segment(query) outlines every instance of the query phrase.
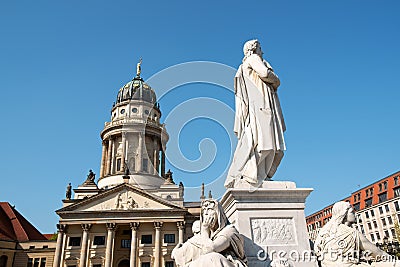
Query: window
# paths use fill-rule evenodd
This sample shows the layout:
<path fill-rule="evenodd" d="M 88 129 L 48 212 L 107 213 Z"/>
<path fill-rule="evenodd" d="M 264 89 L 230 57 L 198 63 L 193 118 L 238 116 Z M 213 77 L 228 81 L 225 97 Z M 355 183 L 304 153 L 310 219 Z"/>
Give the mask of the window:
<path fill-rule="evenodd" d="M 374 211 L 375 210 L 370 210 L 371 216 L 374 217 L 375 216 Z"/>
<path fill-rule="evenodd" d="M 392 217 L 390 216 L 388 216 L 387 219 L 390 225 L 394 224 L 393 223 Z"/>
<path fill-rule="evenodd" d="M 380 235 L 377 231 L 376 235 L 378 242 L 380 239 Z"/>
<path fill-rule="evenodd" d="M 371 230 L 372 230 L 372 226 L 371 223 L 366 224 L 368 225 L 368 229 Z"/>
<path fill-rule="evenodd" d="M 366 197 L 370 196 L 369 195 L 369 189 L 368 189 L 364 191 L 366 192 L 365 193 Z"/>
<path fill-rule="evenodd" d="M 105 245 L 105 236 L 95 236 L 93 241 L 93 245 Z"/>
<path fill-rule="evenodd" d="M 381 193 L 382 189 L 382 184 L 379 184 L 379 190 Z"/>
<path fill-rule="evenodd" d="M 164 243 L 175 243 L 175 234 L 164 234 Z"/>
<path fill-rule="evenodd" d="M 374 242 L 375 242 L 375 238 L 374 234 L 370 234 L 371 238 L 371 241 Z"/>
<path fill-rule="evenodd" d="M 382 218 L 381 221 L 382 221 L 382 225 L 385 226 L 386 226 L 386 222 L 385 218 Z"/>
<path fill-rule="evenodd" d="M 373 221 L 374 228 L 378 228 L 377 223 L 376 221 Z"/>
<path fill-rule="evenodd" d="M 33 267 L 33 258 L 28 258 L 28 260 L 27 267 Z"/>
<path fill-rule="evenodd" d="M 121 169 L 121 158 L 118 158 L 117 161 L 117 171 L 120 171 Z"/>
<path fill-rule="evenodd" d="M 100 264 L 93 264 L 93 267 L 102 267 L 102 265 Z"/>
<path fill-rule="evenodd" d="M 379 208 L 379 213 L 382 214 L 383 214 L 383 209 L 381 205 Z"/>
<path fill-rule="evenodd" d="M 389 234 L 388 230 L 386 230 L 384 231 L 385 237 L 389 237 Z"/>
<path fill-rule="evenodd" d="M 141 265 L 141 267 L 150 267 L 150 262 L 142 262 Z"/>
<path fill-rule="evenodd" d="M 368 198 L 370 199 L 366 199 L 365 202 L 365 207 L 370 207 L 372 204 L 372 198 Z"/>
<path fill-rule="evenodd" d="M 81 241 L 81 237 L 70 237 L 69 240 L 69 244 L 67 245 L 72 246 L 80 246 Z"/>
<path fill-rule="evenodd" d="M 36 267 L 39 267 L 39 263 L 40 259 L 39 258 L 35 258 L 34 261 L 34 265 L 32 266 Z"/>
<path fill-rule="evenodd" d="M 369 219 L 369 214 L 367 210 L 365 213 L 366 218 Z"/>
<path fill-rule="evenodd" d="M 132 172 L 136 171 L 135 170 L 135 158 L 130 158 L 129 163 L 129 170 Z"/>
<path fill-rule="evenodd" d="M 130 230 L 122 230 L 122 235 L 131 235 L 132 231 Z"/>
<path fill-rule="evenodd" d="M 393 227 L 391 230 L 392 237 L 395 238 L 396 238 L 396 235 L 395 230 Z"/>
<path fill-rule="evenodd" d="M 174 262 L 172 261 L 169 261 L 165 262 L 165 267 L 174 267 Z"/>
<path fill-rule="evenodd" d="M 353 207 L 355 211 L 361 210 L 360 209 L 360 203 L 356 203 L 358 204 L 354 204 Z"/>
<path fill-rule="evenodd" d="M 152 244 L 152 235 L 142 235 L 141 238 L 141 244 Z"/>
<path fill-rule="evenodd" d="M 386 203 L 385 208 L 386 212 L 389 212 L 389 205 L 387 204 Z"/>
<path fill-rule="evenodd" d="M 383 184 L 384 188 L 384 190 L 388 190 L 387 189 L 388 182 L 386 180 Z"/>
<path fill-rule="evenodd" d="M 396 211 L 399 211 L 400 209 L 399 205 L 397 201 L 394 202 L 394 203 Z"/>
<path fill-rule="evenodd" d="M 129 239 L 122 239 L 121 242 L 121 248 L 130 248 L 131 246 L 131 240 Z"/>
<path fill-rule="evenodd" d="M 40 267 L 45 267 L 46 265 L 46 258 L 41 258 L 40 265 Z"/>
<path fill-rule="evenodd" d="M 394 196 L 396 197 L 400 197 L 400 187 L 393 189 L 394 191 Z"/>
<path fill-rule="evenodd" d="M 132 108 L 132 112 L 135 113 L 137 113 L 138 109 L 136 108 Z"/>
<path fill-rule="evenodd" d="M 144 172 L 148 172 L 148 159 L 143 159 L 142 166 L 142 171 Z"/>
<path fill-rule="evenodd" d="M 29 249 L 35 249 L 35 246 L 29 246 Z"/>
<path fill-rule="evenodd" d="M 387 200 L 387 192 L 383 193 L 378 195 L 379 201 L 379 203 L 383 202 Z"/>
<path fill-rule="evenodd" d="M 397 186 L 398 184 L 398 176 L 394 177 L 394 185 Z"/>

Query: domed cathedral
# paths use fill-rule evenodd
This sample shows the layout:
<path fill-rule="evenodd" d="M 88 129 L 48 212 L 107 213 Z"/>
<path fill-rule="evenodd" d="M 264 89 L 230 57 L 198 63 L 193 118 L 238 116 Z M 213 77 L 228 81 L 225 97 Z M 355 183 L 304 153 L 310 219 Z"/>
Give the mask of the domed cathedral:
<path fill-rule="evenodd" d="M 171 171 L 165 172 L 165 148 L 169 137 L 164 125 L 160 122 L 161 112 L 154 90 L 141 77 L 141 61 L 137 66 L 137 72 L 134 78 L 119 89 L 116 100 L 111 109 L 111 119 L 106 123 L 100 135 L 102 140 L 102 154 L 99 178 L 96 182 L 96 174 L 91 170 L 81 185 L 73 189 L 70 183 L 67 188 L 62 208 L 55 212 L 59 215 L 58 234 L 53 267 L 170 267 L 175 266 L 171 256 L 172 249 L 193 235 L 191 229 L 193 222 L 199 218 L 200 202 L 183 202 L 184 188 L 182 183 L 175 184 Z"/>
<path fill-rule="evenodd" d="M 123 177 L 124 173 L 129 173 L 131 179 L 129 183 L 150 191 L 159 189 L 161 185 L 165 183 L 165 155 L 164 151 L 169 137 L 163 124 L 160 123 L 161 113 L 154 90 L 140 77 L 141 69 L 139 62 L 136 77 L 123 86 L 119 89 L 116 101 L 113 105 L 111 112 L 111 117 L 110 122 L 106 122 L 104 130 L 100 133 L 103 143 L 100 177 L 98 184 L 99 188 L 110 188 L 123 182 Z M 179 199 L 179 194 L 174 193 L 168 196 L 174 199 Z"/>

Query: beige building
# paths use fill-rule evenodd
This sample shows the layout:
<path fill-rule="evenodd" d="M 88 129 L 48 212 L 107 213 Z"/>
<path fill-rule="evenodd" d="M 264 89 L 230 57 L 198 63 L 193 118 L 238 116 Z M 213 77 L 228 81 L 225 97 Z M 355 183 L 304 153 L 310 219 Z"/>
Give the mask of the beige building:
<path fill-rule="evenodd" d="M 165 172 L 165 149 L 169 137 L 164 126 L 160 121 L 161 114 L 154 90 L 140 78 L 140 66 L 138 66 L 138 75 L 119 90 L 116 101 L 111 110 L 111 117 L 100 134 L 102 139 L 102 154 L 100 176 L 96 183 L 94 172 L 90 172 L 83 184 L 74 189 L 74 195 L 72 199 L 71 187 L 67 188 L 66 198 L 63 207 L 55 212 L 60 216 L 53 267 L 138 267 L 170 267 L 175 266 L 171 256 L 172 249 L 192 235 L 190 226 L 199 217 L 200 202 L 185 203 L 183 198 L 184 192 L 183 184 L 174 184 L 171 171 Z"/>
<path fill-rule="evenodd" d="M 0 267 L 51 267 L 53 264 L 53 260 L 56 242 L 48 239 L 45 235 L 43 235 L 11 205 L 7 202 L 0 202 Z"/>

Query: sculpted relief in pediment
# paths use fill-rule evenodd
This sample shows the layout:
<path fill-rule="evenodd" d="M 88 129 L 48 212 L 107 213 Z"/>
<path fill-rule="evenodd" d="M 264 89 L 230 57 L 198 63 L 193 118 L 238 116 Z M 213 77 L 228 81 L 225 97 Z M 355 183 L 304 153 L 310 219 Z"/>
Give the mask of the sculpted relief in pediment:
<path fill-rule="evenodd" d="M 152 199 L 146 198 L 146 196 L 141 195 L 129 190 L 124 190 L 117 193 L 106 197 L 83 206 L 80 210 L 85 211 L 123 210 L 148 209 L 168 209 L 170 208 Z"/>

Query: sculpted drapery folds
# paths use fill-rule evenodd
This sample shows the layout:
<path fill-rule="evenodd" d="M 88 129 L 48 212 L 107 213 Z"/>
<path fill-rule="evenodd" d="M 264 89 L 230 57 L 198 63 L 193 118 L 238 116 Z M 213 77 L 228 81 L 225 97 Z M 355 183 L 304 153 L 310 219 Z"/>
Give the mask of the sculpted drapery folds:
<path fill-rule="evenodd" d="M 235 79 L 235 106 L 236 110 L 235 117 L 234 131 L 238 138 L 238 142 L 225 184 L 226 188 L 235 187 L 243 181 L 255 186 L 260 185 L 264 180 L 272 177 L 275 173 L 284 154 L 285 146 L 284 138 L 283 134 L 286 129 L 277 93 L 280 82 L 279 78 L 274 72 L 270 64 L 262 58 L 262 53 L 260 45 L 257 40 L 250 40 L 244 44 L 244 57 L 243 62 L 238 69 Z"/>
<path fill-rule="evenodd" d="M 201 228 L 200 233 L 196 234 L 191 238 L 187 240 L 184 244 L 180 244 L 173 250 L 172 255 L 178 267 L 201 267 L 205 266 L 222 267 L 246 267 L 246 258 L 244 252 L 244 245 L 243 239 L 234 226 L 230 224 L 221 206 L 218 201 L 211 199 L 206 199 L 202 204 L 200 219 Z"/>
<path fill-rule="evenodd" d="M 359 232 L 350 226 L 356 221 L 353 209 L 348 202 L 341 201 L 336 203 L 335 203 L 332 209 L 332 218 L 320 231 L 315 242 L 314 247 L 316 253 L 319 257 L 321 261 L 322 267 L 339 266 L 343 267 L 370 266 L 375 266 L 363 261 L 363 255 L 368 255 L 376 258 L 385 259 L 387 262 L 378 266 L 394 266 L 394 262 L 389 262 L 390 256 L 370 242 Z"/>

